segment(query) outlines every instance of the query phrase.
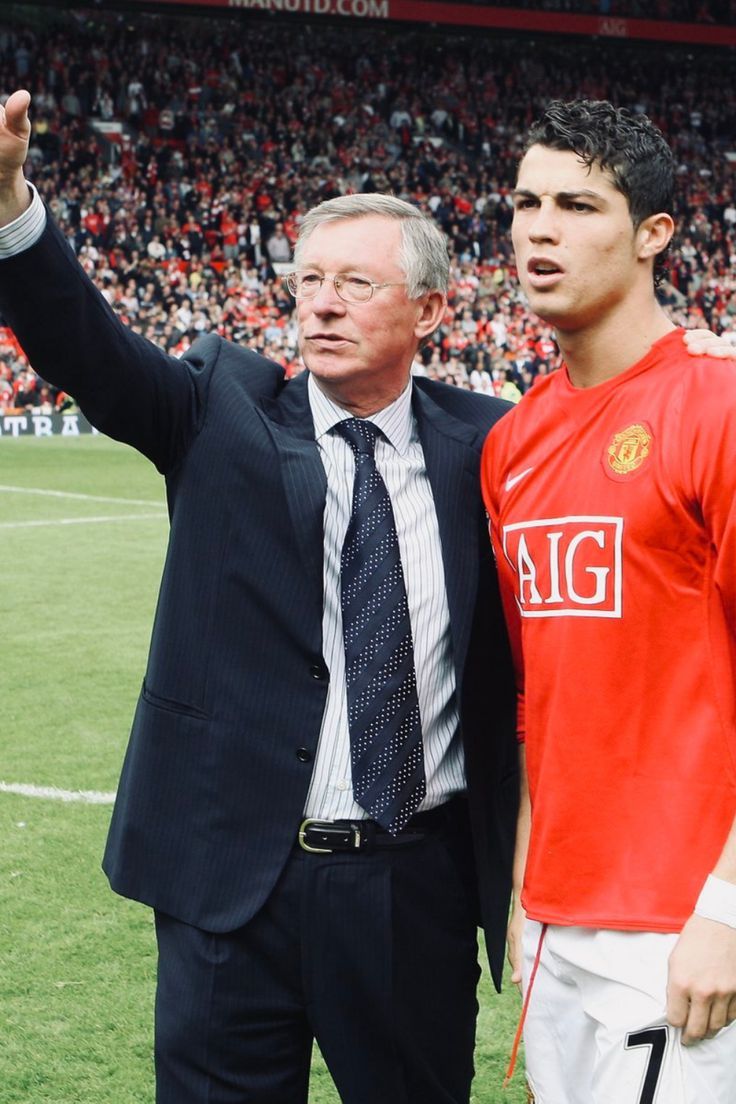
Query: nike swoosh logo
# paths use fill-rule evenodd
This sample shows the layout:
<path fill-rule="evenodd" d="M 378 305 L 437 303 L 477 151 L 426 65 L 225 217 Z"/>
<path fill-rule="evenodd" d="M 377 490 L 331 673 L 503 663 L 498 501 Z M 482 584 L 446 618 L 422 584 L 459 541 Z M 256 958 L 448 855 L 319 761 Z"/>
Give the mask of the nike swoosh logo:
<path fill-rule="evenodd" d="M 532 466 L 513 476 L 509 475 L 506 480 L 505 485 L 505 490 L 508 491 L 534 470 L 534 467 Z"/>

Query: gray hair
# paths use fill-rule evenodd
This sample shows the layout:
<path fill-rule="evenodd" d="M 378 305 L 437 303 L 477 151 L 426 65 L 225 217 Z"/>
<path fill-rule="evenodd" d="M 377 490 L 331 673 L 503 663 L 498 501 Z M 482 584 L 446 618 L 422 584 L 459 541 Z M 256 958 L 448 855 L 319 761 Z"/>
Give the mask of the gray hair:
<path fill-rule="evenodd" d="M 449 282 L 449 260 L 447 239 L 432 218 L 408 202 L 392 196 L 372 193 L 337 197 L 323 202 L 310 210 L 303 218 L 295 248 L 294 261 L 298 267 L 303 246 L 318 226 L 342 219 L 354 219 L 376 215 L 400 221 L 401 240 L 399 263 L 406 277 L 408 298 L 415 299 L 428 291 L 439 291 L 446 295 Z"/>

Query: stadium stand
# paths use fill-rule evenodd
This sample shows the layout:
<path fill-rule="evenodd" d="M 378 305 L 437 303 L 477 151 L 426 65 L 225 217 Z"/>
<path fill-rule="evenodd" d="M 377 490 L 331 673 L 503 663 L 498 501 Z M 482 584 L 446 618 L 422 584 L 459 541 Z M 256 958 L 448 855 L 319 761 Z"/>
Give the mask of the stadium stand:
<path fill-rule="evenodd" d="M 736 15 L 736 6 L 732 0 L 658 0 L 654 3 L 649 0 L 493 0 L 493 7 L 511 7 L 538 11 L 561 12 L 580 14 L 598 14 L 678 22 L 693 22 L 722 24 L 733 23 Z M 472 0 L 480 4 L 484 0 Z"/>
<path fill-rule="evenodd" d="M 443 326 L 415 369 L 464 387 L 518 396 L 556 362 L 552 331 L 530 315 L 516 286 L 509 239 L 510 197 L 522 132 L 544 103 L 553 96 L 606 98 L 650 115 L 666 133 L 679 161 L 678 243 L 661 296 L 680 323 L 733 330 L 736 317 L 736 87 L 733 52 L 612 41 L 477 35 L 349 24 L 174 17 L 57 11 L 31 23 L 15 18 L 0 29 L 0 101 L 19 85 L 33 93 L 34 132 L 27 170 L 89 272 L 114 310 L 141 332 L 177 355 L 208 329 L 249 345 L 282 363 L 290 374 L 300 371 L 291 301 L 281 283 L 303 212 L 320 200 L 350 191 L 390 190 L 431 212 L 451 240 L 453 286 Z M 36 377 L 8 330 L 0 328 L 0 410 L 55 410 L 71 402 Z M 729 19 L 735 4 L 662 0 L 659 12 L 669 18 Z M 588 11 L 597 5 L 551 0 L 550 9 Z M 611 0 L 611 10 L 635 9 L 638 0 Z"/>

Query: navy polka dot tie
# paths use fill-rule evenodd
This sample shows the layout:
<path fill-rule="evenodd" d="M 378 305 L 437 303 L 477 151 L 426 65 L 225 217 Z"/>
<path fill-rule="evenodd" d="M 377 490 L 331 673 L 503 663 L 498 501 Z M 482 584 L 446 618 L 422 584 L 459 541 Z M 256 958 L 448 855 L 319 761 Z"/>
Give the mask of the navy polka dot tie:
<path fill-rule="evenodd" d="M 353 789 L 355 800 L 378 823 L 395 836 L 415 813 L 427 791 L 410 618 L 394 516 L 388 491 L 375 463 L 375 443 L 379 430 L 373 423 L 353 418 L 341 422 L 333 428 L 346 439 L 356 456 L 352 511 L 341 555 L 341 594 Z"/>

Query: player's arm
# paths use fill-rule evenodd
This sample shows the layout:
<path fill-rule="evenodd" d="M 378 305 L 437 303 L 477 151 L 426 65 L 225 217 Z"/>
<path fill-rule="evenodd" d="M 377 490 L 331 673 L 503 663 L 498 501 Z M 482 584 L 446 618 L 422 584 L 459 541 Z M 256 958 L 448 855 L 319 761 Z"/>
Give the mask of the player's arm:
<path fill-rule="evenodd" d="M 531 806 L 526 765 L 526 753 L 524 743 L 519 743 L 519 760 L 521 785 L 513 868 L 513 889 L 511 913 L 507 932 L 508 958 L 512 970 L 511 981 L 520 986 L 522 979 L 522 938 L 525 914 L 521 899 L 529 842 L 531 823 Z"/>
<path fill-rule="evenodd" d="M 682 480 L 689 501 L 699 509 L 715 554 L 713 578 L 732 641 L 736 641 L 736 387 L 731 367 L 724 364 L 704 365 L 694 371 L 698 374 L 692 389 L 707 397 L 693 417 L 694 404 L 686 395 L 682 405 L 683 431 L 680 449 L 683 472 Z M 688 1045 L 715 1033 L 736 1018 L 736 822 L 735 818 L 720 856 L 704 886 L 695 911 L 685 925 L 670 958 L 667 998 L 667 1017 L 672 1024 L 683 1028 L 683 1042 Z M 705 387 L 706 379 L 712 383 L 710 390 Z M 736 797 L 733 812 L 736 819 Z"/>
<path fill-rule="evenodd" d="M 700 896 L 695 912 L 686 923 L 670 957 L 667 996 L 667 1017 L 670 1023 L 683 1029 L 682 1040 L 686 1046 L 713 1035 L 736 1019 L 736 819 L 723 851 Z"/>

